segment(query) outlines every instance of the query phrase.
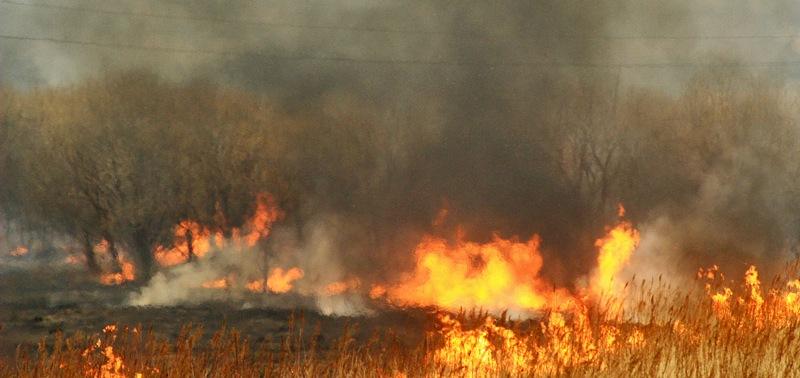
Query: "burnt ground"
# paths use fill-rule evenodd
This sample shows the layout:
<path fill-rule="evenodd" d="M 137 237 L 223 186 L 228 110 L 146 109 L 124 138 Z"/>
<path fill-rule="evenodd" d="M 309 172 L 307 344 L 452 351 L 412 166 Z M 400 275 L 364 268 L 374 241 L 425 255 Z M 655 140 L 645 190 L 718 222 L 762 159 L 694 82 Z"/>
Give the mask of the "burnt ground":
<path fill-rule="evenodd" d="M 376 334 L 391 330 L 400 337 L 401 341 L 410 345 L 418 343 L 424 335 L 423 328 L 431 323 L 432 311 L 385 308 L 375 308 L 372 314 L 352 316 L 328 316 L 321 314 L 308 305 L 288 305 L 282 300 L 280 305 L 263 300 L 264 294 L 254 294 L 253 301 L 242 300 L 240 295 L 234 300 L 226 299 L 224 293 L 206 301 L 185 305 L 153 307 L 136 307 L 125 305 L 126 298 L 137 287 L 129 285 L 107 287 L 96 283 L 79 270 L 55 270 L 41 266 L 0 271 L 0 359 L 13 359 L 17 346 L 32 347 L 44 337 L 59 331 L 69 335 L 79 331 L 85 334 L 98 334 L 106 324 L 137 325 L 151 329 L 159 336 L 174 339 L 184 325 L 190 324 L 203 326 L 206 337 L 223 326 L 235 328 L 250 341 L 256 343 L 266 340 L 278 340 L 288 333 L 289 318 L 302 315 L 308 330 L 320 326 L 322 347 L 333 344 L 341 335 L 347 325 L 356 325 L 355 338 L 364 340 Z"/>

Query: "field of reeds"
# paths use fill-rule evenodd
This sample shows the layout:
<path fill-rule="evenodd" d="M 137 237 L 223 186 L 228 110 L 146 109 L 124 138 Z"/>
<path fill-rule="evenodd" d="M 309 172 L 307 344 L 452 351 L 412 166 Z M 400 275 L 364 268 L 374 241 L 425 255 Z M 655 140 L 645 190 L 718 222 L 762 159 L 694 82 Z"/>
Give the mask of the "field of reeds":
<path fill-rule="evenodd" d="M 668 289 L 657 280 L 629 284 L 625 300 L 610 299 L 602 304 L 580 304 L 569 310 L 547 312 L 530 319 L 519 320 L 505 314 L 495 316 L 475 310 L 456 313 L 432 312 L 430 326 L 419 330 L 387 329 L 364 339 L 354 337 L 358 324 L 345 325 L 336 340 L 323 340 L 319 327 L 306 321 L 302 314 L 290 317 L 285 336 L 253 343 L 234 329 L 223 327 L 208 337 L 202 337 L 202 326 L 185 325 L 174 340 L 158 336 L 146 327 L 111 324 L 92 335 L 78 333 L 69 336 L 57 333 L 41 341 L 37 348 L 19 348 L 15 359 L 0 364 L 0 375 L 19 377 L 261 377 L 278 376 L 335 377 L 508 376 L 690 376 L 717 377 L 740 376 L 800 376 L 800 308 L 797 303 L 798 281 L 774 281 L 763 290 L 755 268 L 748 270 L 742 283 L 729 285 L 715 270 L 699 271 L 697 285 L 692 289 Z M 424 332 L 417 345 L 409 345 L 399 336 L 403 332 Z"/>

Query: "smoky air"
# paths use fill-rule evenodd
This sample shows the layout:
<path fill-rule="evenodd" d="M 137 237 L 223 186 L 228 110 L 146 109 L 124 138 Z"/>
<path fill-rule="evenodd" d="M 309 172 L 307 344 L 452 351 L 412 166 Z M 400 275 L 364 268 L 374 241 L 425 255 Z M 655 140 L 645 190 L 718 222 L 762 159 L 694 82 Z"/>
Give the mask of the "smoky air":
<path fill-rule="evenodd" d="M 791 1 L 554 1 L 210 1 L 0 1 L 0 295 L 9 341 L 0 354 L 40 336 L 19 319 L 28 318 L 74 331 L 77 323 L 129 323 L 131 318 L 148 322 L 174 310 L 202 324 L 254 311 L 253 320 L 302 309 L 328 322 L 341 316 L 376 320 L 378 330 L 395 315 L 419 326 L 434 321 L 445 336 L 476 337 L 472 330 L 501 335 L 505 316 L 548 324 L 580 324 L 582 311 L 616 296 L 632 297 L 625 282 L 668 282 L 671 288 L 694 289 L 719 307 L 735 303 L 738 293 L 696 281 L 745 276 L 743 303 L 764 303 L 759 279 L 796 279 L 785 267 L 797 257 L 800 225 L 800 130 L 798 126 L 798 5 Z M 464 368 L 502 375 L 498 360 L 464 363 Z M 473 308 L 495 320 L 473 323 L 452 313 Z M 608 300 L 604 314 L 623 314 L 635 305 Z M 443 311 L 451 314 L 420 320 L 417 311 Z M 425 359 L 452 367 L 452 361 L 436 352 Z M 118 361 L 98 344 L 87 353 Z M 104 331 L 105 338 L 122 339 L 122 326 Z M 795 286 L 780 284 L 774 293 L 793 294 Z M 102 366 L 82 369 L 83 374 L 106 374 Z M 126 373 L 162 374 L 132 366 Z M 643 317 L 629 314 L 625 321 L 646 323 Z M 557 368 L 527 373 L 567 374 Z M 641 334 L 624 334 L 636 346 Z"/>

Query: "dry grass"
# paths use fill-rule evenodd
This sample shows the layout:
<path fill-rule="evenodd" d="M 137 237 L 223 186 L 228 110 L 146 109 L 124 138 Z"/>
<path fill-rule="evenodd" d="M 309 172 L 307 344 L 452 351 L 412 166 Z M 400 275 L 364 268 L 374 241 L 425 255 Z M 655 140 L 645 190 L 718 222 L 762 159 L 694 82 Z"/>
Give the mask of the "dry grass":
<path fill-rule="evenodd" d="M 109 327 L 94 336 L 76 334 L 69 337 L 58 334 L 41 342 L 35 351 L 19 350 L 16 360 L 0 366 L 1 376 L 30 377 L 136 377 L 138 372 L 143 377 L 247 377 L 293 376 L 316 377 L 516 376 L 701 376 L 705 377 L 750 376 L 800 376 L 800 314 L 787 301 L 785 285 L 776 284 L 762 296 L 760 287 L 756 297 L 752 286 L 734 287 L 732 296 L 725 302 L 715 301 L 711 296 L 725 290 L 715 282 L 687 293 L 654 288 L 660 286 L 651 282 L 631 287 L 624 310 L 611 314 L 607 309 L 614 306 L 585 306 L 569 312 L 545 314 L 538 320 L 513 321 L 504 315 L 494 317 L 478 312 L 439 315 L 436 322 L 427 333 L 420 345 L 404 345 L 397 336 L 388 331 L 365 340 L 356 340 L 353 326 L 345 327 L 337 340 L 322 346 L 319 327 L 307 326 L 301 315 L 289 320 L 287 336 L 275 340 L 267 340 L 256 347 L 233 329 L 222 328 L 207 339 L 202 338 L 202 327 L 184 326 L 176 340 L 168 340 L 140 327 Z"/>

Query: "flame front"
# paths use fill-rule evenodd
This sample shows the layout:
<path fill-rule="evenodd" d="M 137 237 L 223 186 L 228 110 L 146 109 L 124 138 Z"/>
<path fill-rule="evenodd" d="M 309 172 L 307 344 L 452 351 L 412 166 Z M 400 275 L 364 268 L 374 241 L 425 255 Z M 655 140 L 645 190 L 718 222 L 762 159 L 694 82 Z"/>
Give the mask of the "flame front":
<path fill-rule="evenodd" d="M 101 274 L 99 278 L 100 283 L 107 285 L 118 285 L 135 280 L 135 267 L 132 261 L 127 258 L 127 253 L 123 250 L 118 250 L 117 253 L 116 262 L 119 267 L 119 271 Z M 106 240 L 102 240 L 101 242 L 94 246 L 94 251 L 97 255 L 109 260 L 113 263 L 113 257 L 110 252 L 110 243 Z"/>
<path fill-rule="evenodd" d="M 176 226 L 173 235 L 173 241 L 171 247 L 157 246 L 154 253 L 157 262 L 162 266 L 171 266 L 184 263 L 194 258 L 202 258 L 215 248 L 223 248 L 228 246 L 249 248 L 255 246 L 259 241 L 268 237 L 271 231 L 272 224 L 283 216 L 283 212 L 278 208 L 273 197 L 267 194 L 261 193 L 256 198 L 256 203 L 253 216 L 247 221 L 242 229 L 234 228 L 230 230 L 231 237 L 227 241 L 221 230 L 214 230 L 190 219 L 183 220 Z M 224 218 L 223 214 L 218 214 L 218 218 Z"/>
<path fill-rule="evenodd" d="M 538 276 L 544 263 L 539 251 L 540 239 L 538 234 L 523 242 L 515 238 L 506 239 L 496 235 L 487 243 L 465 242 L 460 236 L 454 244 L 443 239 L 430 236 L 425 237 L 415 250 L 416 268 L 397 285 L 385 287 L 379 284 L 380 289 L 369 294 L 374 298 L 385 295 L 390 302 L 403 305 L 435 306 L 446 309 L 455 310 L 461 308 L 480 308 L 496 312 L 507 310 L 519 311 L 554 310 L 562 311 L 573 308 L 587 296 L 594 300 L 618 295 L 619 286 L 614 282 L 638 246 L 639 234 L 628 221 L 621 220 L 604 238 L 597 240 L 595 244 L 598 249 L 597 266 L 591 275 L 587 292 L 579 296 L 571 293 L 566 288 L 555 288 Z M 624 208 L 619 205 L 619 217 L 624 216 Z"/>
<path fill-rule="evenodd" d="M 96 342 L 83 350 L 82 357 L 86 360 L 85 364 L 84 373 L 85 377 L 110 378 L 124 378 L 128 376 L 124 374 L 125 366 L 123 359 L 115 353 L 113 344 L 116 339 L 117 328 L 116 325 L 106 325 L 102 332 L 107 336 L 105 341 L 98 338 Z M 90 363 L 89 361 L 94 355 L 98 355 L 103 358 L 104 362 L 98 366 Z M 135 373 L 135 377 L 142 377 L 142 373 Z"/>
<path fill-rule="evenodd" d="M 221 279 L 218 279 L 207 281 L 201 284 L 201 287 L 211 289 L 224 289 L 229 287 L 228 279 L 224 278 L 219 278 Z"/>
<path fill-rule="evenodd" d="M 192 220 L 183 220 L 175 227 L 173 247 L 169 248 L 162 246 L 158 246 L 154 253 L 156 260 L 161 266 L 170 266 L 183 263 L 194 257 L 201 258 L 212 249 L 212 244 L 218 246 L 223 245 L 223 239 L 221 231 L 213 232 L 209 229 Z"/>
<path fill-rule="evenodd" d="M 590 293 L 598 298 L 601 298 L 616 295 L 621 283 L 615 282 L 615 278 L 628 262 L 639 243 L 640 238 L 637 230 L 633 228 L 629 222 L 621 221 L 618 225 L 611 229 L 605 237 L 597 240 L 594 245 L 598 248 L 597 266 L 590 280 Z M 620 214 L 624 214 L 624 208 L 620 205 Z"/>
<path fill-rule="evenodd" d="M 485 317 L 483 323 L 472 329 L 465 329 L 461 322 L 446 314 L 437 315 L 441 329 L 434 336 L 442 338 L 441 345 L 430 353 L 430 358 L 444 375 L 455 375 L 471 377 L 498 376 L 543 376 L 564 375 L 568 368 L 580 365 L 602 370 L 603 358 L 619 353 L 625 348 L 635 350 L 647 345 L 643 331 L 635 326 L 626 331 L 610 324 L 604 324 L 594 328 L 588 317 L 588 309 L 579 305 L 571 308 L 569 320 L 562 312 L 551 312 L 540 324 L 540 332 L 521 332 L 503 320 L 498 320 L 490 316 Z"/>
<path fill-rule="evenodd" d="M 351 278 L 351 279 L 340 281 L 336 281 L 329 284 L 324 287 L 322 293 L 323 295 L 330 296 L 339 295 L 349 291 L 354 290 L 359 288 L 361 284 L 360 280 L 356 278 Z"/>
<path fill-rule="evenodd" d="M 10 255 L 14 257 L 18 257 L 26 255 L 29 251 L 29 249 L 25 246 L 24 245 L 20 245 L 10 251 Z"/>
<path fill-rule="evenodd" d="M 481 308 L 495 310 L 535 310 L 547 308 L 564 308 L 572 306 L 572 298 L 565 289 L 554 290 L 537 276 L 544 263 L 539 252 L 540 239 L 536 234 L 526 242 L 505 238 L 495 235 L 490 242 L 483 244 L 459 240 L 453 244 L 439 238 L 427 237 L 416 247 L 415 254 L 417 263 L 413 272 L 400 284 L 386 288 L 387 298 L 393 302 L 406 305 L 436 306 L 447 309 L 470 308 Z"/>
<path fill-rule="evenodd" d="M 290 291 L 293 286 L 293 281 L 297 280 L 303 277 L 305 273 L 301 269 L 294 267 L 284 271 L 285 270 L 279 267 L 273 269 L 266 281 L 266 286 L 271 293 L 285 293 Z M 263 291 L 263 285 L 259 284 L 262 281 L 255 281 L 250 283 L 248 287 L 251 291 Z"/>

